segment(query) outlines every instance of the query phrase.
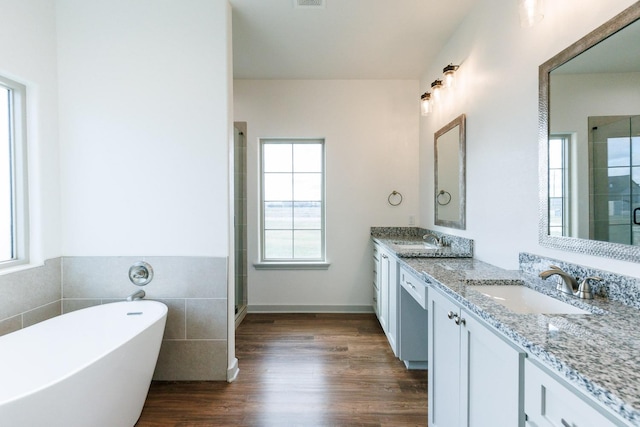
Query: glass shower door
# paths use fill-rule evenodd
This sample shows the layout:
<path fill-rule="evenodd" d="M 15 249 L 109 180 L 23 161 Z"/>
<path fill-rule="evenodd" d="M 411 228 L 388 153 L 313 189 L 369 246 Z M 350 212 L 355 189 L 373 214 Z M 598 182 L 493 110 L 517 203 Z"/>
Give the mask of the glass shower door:
<path fill-rule="evenodd" d="M 631 244 L 640 246 L 640 116 L 634 116 L 630 118 L 631 141 L 631 182 L 632 204 L 632 217 Z"/>
<path fill-rule="evenodd" d="M 640 245 L 640 116 L 620 116 L 609 118 L 605 117 L 589 118 L 589 125 L 592 131 L 591 176 L 591 195 L 592 201 L 590 230 L 592 238 L 598 240 L 631 245 Z"/>

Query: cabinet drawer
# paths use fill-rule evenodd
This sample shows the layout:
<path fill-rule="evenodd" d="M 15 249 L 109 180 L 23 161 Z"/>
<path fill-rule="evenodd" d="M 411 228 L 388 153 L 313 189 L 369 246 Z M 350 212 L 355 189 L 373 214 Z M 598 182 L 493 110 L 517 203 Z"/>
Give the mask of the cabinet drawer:
<path fill-rule="evenodd" d="M 526 427 L 545 427 L 549 426 L 566 427 L 601 426 L 625 425 L 612 419 L 603 414 L 604 408 L 596 408 L 597 402 L 588 402 L 586 397 L 580 396 L 578 390 L 574 391 L 564 384 L 527 359 L 525 363 L 525 412 L 527 416 Z"/>
<path fill-rule="evenodd" d="M 418 278 L 403 267 L 401 268 L 400 279 L 401 286 L 412 296 L 421 307 L 426 309 L 426 284 L 422 280 Z"/>

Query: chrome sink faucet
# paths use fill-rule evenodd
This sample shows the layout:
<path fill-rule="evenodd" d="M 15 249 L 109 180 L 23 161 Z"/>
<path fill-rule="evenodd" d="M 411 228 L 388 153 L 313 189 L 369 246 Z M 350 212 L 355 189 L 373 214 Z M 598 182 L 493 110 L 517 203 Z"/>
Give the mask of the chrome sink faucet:
<path fill-rule="evenodd" d="M 574 295 L 574 293 L 578 287 L 577 279 L 575 278 L 558 267 L 553 265 L 551 265 L 549 270 L 544 271 L 539 273 L 539 277 L 546 280 L 549 276 L 557 275 L 561 277 L 563 281 L 559 281 L 556 289 L 562 292 L 567 294 Z"/>
<path fill-rule="evenodd" d="M 560 276 L 562 280 L 558 282 L 556 289 L 566 294 L 573 295 L 583 299 L 593 299 L 593 292 L 592 294 L 589 281 L 592 280 L 601 281 L 601 277 L 591 276 L 586 278 L 578 285 L 577 278 L 574 277 L 567 273 L 557 266 L 551 265 L 549 270 L 539 273 L 539 277 L 546 279 L 551 276 L 556 275 Z"/>
<path fill-rule="evenodd" d="M 424 235 L 423 234 L 422 238 L 425 242 L 430 238 L 433 240 L 434 244 L 438 247 L 442 247 L 443 245 L 442 240 L 432 233 L 428 233 Z"/>

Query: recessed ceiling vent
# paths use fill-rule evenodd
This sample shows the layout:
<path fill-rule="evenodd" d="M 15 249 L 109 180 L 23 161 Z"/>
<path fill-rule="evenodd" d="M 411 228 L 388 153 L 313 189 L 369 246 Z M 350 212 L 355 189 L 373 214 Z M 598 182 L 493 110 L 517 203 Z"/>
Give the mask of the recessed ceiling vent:
<path fill-rule="evenodd" d="M 293 0 L 295 10 L 296 9 L 323 9 L 326 7 L 325 0 Z"/>

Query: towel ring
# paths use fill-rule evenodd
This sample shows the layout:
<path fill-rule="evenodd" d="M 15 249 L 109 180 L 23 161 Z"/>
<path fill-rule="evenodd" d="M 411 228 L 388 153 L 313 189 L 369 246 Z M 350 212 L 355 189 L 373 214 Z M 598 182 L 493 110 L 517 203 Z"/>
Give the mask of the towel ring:
<path fill-rule="evenodd" d="M 449 204 L 451 201 L 451 194 L 448 192 L 444 190 L 440 190 L 440 191 L 436 197 L 437 203 L 440 205 L 444 205 L 442 206 Z M 441 196 L 445 196 L 442 199 L 441 201 Z M 442 200 L 446 199 L 446 201 Z"/>
<path fill-rule="evenodd" d="M 388 203 L 392 206 L 397 206 L 401 204 L 403 200 L 403 198 L 402 194 L 397 191 L 393 190 L 388 197 Z M 391 200 L 395 198 L 395 203 Z"/>

